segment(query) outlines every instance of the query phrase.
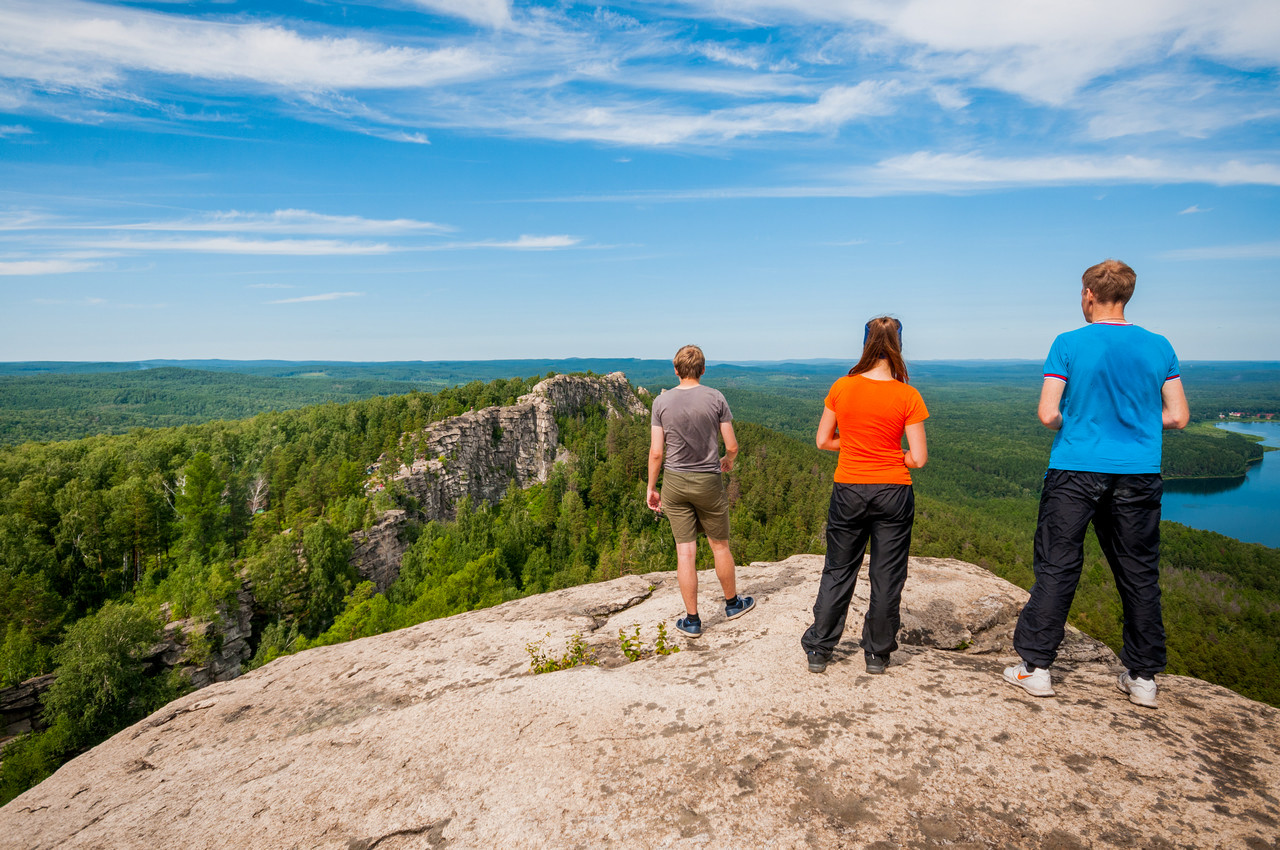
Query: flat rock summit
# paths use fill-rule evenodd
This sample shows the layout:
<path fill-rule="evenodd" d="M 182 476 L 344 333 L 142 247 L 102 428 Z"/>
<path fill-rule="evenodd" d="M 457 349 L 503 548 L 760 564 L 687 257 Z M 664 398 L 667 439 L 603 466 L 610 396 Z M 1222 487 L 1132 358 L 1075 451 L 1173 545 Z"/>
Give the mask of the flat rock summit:
<path fill-rule="evenodd" d="M 804 555 L 739 569 L 741 592 L 757 597 L 758 609 L 732 622 L 724 620 L 713 575 L 702 576 L 704 638 L 674 638 L 682 652 L 627 661 L 620 648 L 620 628 L 653 645 L 658 622 L 672 628 L 682 609 L 674 572 L 632 576 L 532 597 L 363 640 L 308 651 L 190 694 L 67 764 L 52 777 L 0 809 L 0 846 L 18 848 L 334 848 L 362 850 L 420 847 L 807 847 L 1280 848 L 1280 712 L 1192 677 L 1161 676 L 1159 710 L 1134 707 L 1115 687 L 1116 659 L 1106 647 L 1075 631 L 1055 671 L 1056 698 L 1036 699 L 1002 682 L 999 671 L 1013 659 L 1009 634 L 1026 593 L 970 563 L 914 558 L 904 597 L 903 645 L 884 676 L 866 675 L 856 642 L 867 591 L 861 582 L 845 640 L 825 674 L 809 674 L 798 638 L 808 623 L 823 559 Z M 526 645 L 541 640 L 544 652 L 560 655 L 577 632 L 601 664 L 531 675 Z"/>

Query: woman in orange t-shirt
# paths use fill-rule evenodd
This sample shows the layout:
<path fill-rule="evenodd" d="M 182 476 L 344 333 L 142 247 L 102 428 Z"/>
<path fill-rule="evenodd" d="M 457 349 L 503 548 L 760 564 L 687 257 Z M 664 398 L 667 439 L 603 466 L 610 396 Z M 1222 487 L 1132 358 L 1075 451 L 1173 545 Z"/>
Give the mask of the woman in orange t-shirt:
<path fill-rule="evenodd" d="M 901 353 L 901 322 L 890 317 L 880 317 L 867 322 L 862 357 L 846 376 L 837 380 L 827 395 L 816 438 L 818 448 L 839 452 L 827 523 L 827 552 L 814 612 L 814 622 L 801 638 L 811 672 L 823 672 L 842 635 L 862 558 L 870 542 L 870 599 L 861 637 L 867 673 L 884 673 L 891 652 L 898 648 L 899 604 L 905 580 L 914 513 L 914 500 L 909 469 L 923 467 L 928 459 L 924 423 L 929 414 L 919 393 L 907 383 L 907 369 Z M 901 448 L 904 433 L 909 449 Z"/>

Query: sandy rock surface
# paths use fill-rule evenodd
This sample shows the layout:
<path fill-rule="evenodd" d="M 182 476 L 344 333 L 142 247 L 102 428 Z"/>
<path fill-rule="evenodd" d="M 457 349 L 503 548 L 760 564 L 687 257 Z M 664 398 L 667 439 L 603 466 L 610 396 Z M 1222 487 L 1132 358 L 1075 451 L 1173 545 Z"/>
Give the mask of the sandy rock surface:
<path fill-rule="evenodd" d="M 650 646 L 659 621 L 671 628 L 681 609 L 674 573 L 635 576 L 539 596 L 352 643 L 313 650 L 191 694 L 117 735 L 0 810 L 0 847 L 135 847 L 375 848 L 439 847 L 1040 847 L 1275 848 L 1280 827 L 1280 712 L 1189 677 L 1161 677 L 1158 711 L 1133 707 L 1114 685 L 1116 662 L 1109 650 L 1077 632 L 1068 640 L 1071 660 L 1055 669 L 1056 698 L 1035 699 L 1002 682 L 999 671 L 1012 660 L 1008 633 L 1026 593 L 974 566 L 955 561 L 914 558 L 904 600 L 903 645 L 885 676 L 866 675 L 856 641 L 866 600 L 863 583 L 844 641 L 825 674 L 809 674 L 798 639 L 809 620 L 822 558 L 800 556 L 739 569 L 741 590 L 758 598 L 758 610 L 725 622 L 713 575 L 702 575 L 704 636 L 676 654 L 627 662 L 617 632 L 636 623 Z M 596 650 L 603 665 L 530 676 L 526 644 L 537 640 L 558 653 L 576 631 Z"/>

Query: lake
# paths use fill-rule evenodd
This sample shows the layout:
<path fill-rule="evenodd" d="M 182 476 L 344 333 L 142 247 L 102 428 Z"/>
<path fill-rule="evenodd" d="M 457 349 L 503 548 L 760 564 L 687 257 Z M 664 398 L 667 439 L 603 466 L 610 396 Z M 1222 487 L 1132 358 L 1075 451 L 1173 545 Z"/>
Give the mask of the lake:
<path fill-rule="evenodd" d="M 1280 547 L 1280 452 L 1266 452 L 1262 461 L 1251 468 L 1243 479 L 1197 479 L 1165 482 L 1162 510 L 1162 518 L 1200 529 L 1215 531 L 1243 541 L 1260 543 L 1273 547 Z M 1255 422 L 1251 423 L 1224 423 L 1217 426 L 1236 432 L 1264 436 L 1264 445 L 1280 447 L 1280 422 Z"/>

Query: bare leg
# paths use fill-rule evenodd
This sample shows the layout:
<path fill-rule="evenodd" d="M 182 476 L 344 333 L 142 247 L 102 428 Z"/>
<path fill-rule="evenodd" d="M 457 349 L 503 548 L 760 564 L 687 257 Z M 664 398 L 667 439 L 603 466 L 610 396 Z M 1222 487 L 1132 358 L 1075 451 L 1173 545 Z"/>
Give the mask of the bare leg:
<path fill-rule="evenodd" d="M 688 543 L 676 543 L 677 561 L 677 576 L 680 589 L 687 613 L 693 615 L 698 614 L 697 601 L 698 580 L 696 568 L 696 550 L 697 544 L 696 540 Z"/>
<path fill-rule="evenodd" d="M 733 600 L 736 596 L 736 568 L 728 540 L 719 540 L 707 538 L 713 553 L 716 573 L 722 588 L 726 600 Z"/>

